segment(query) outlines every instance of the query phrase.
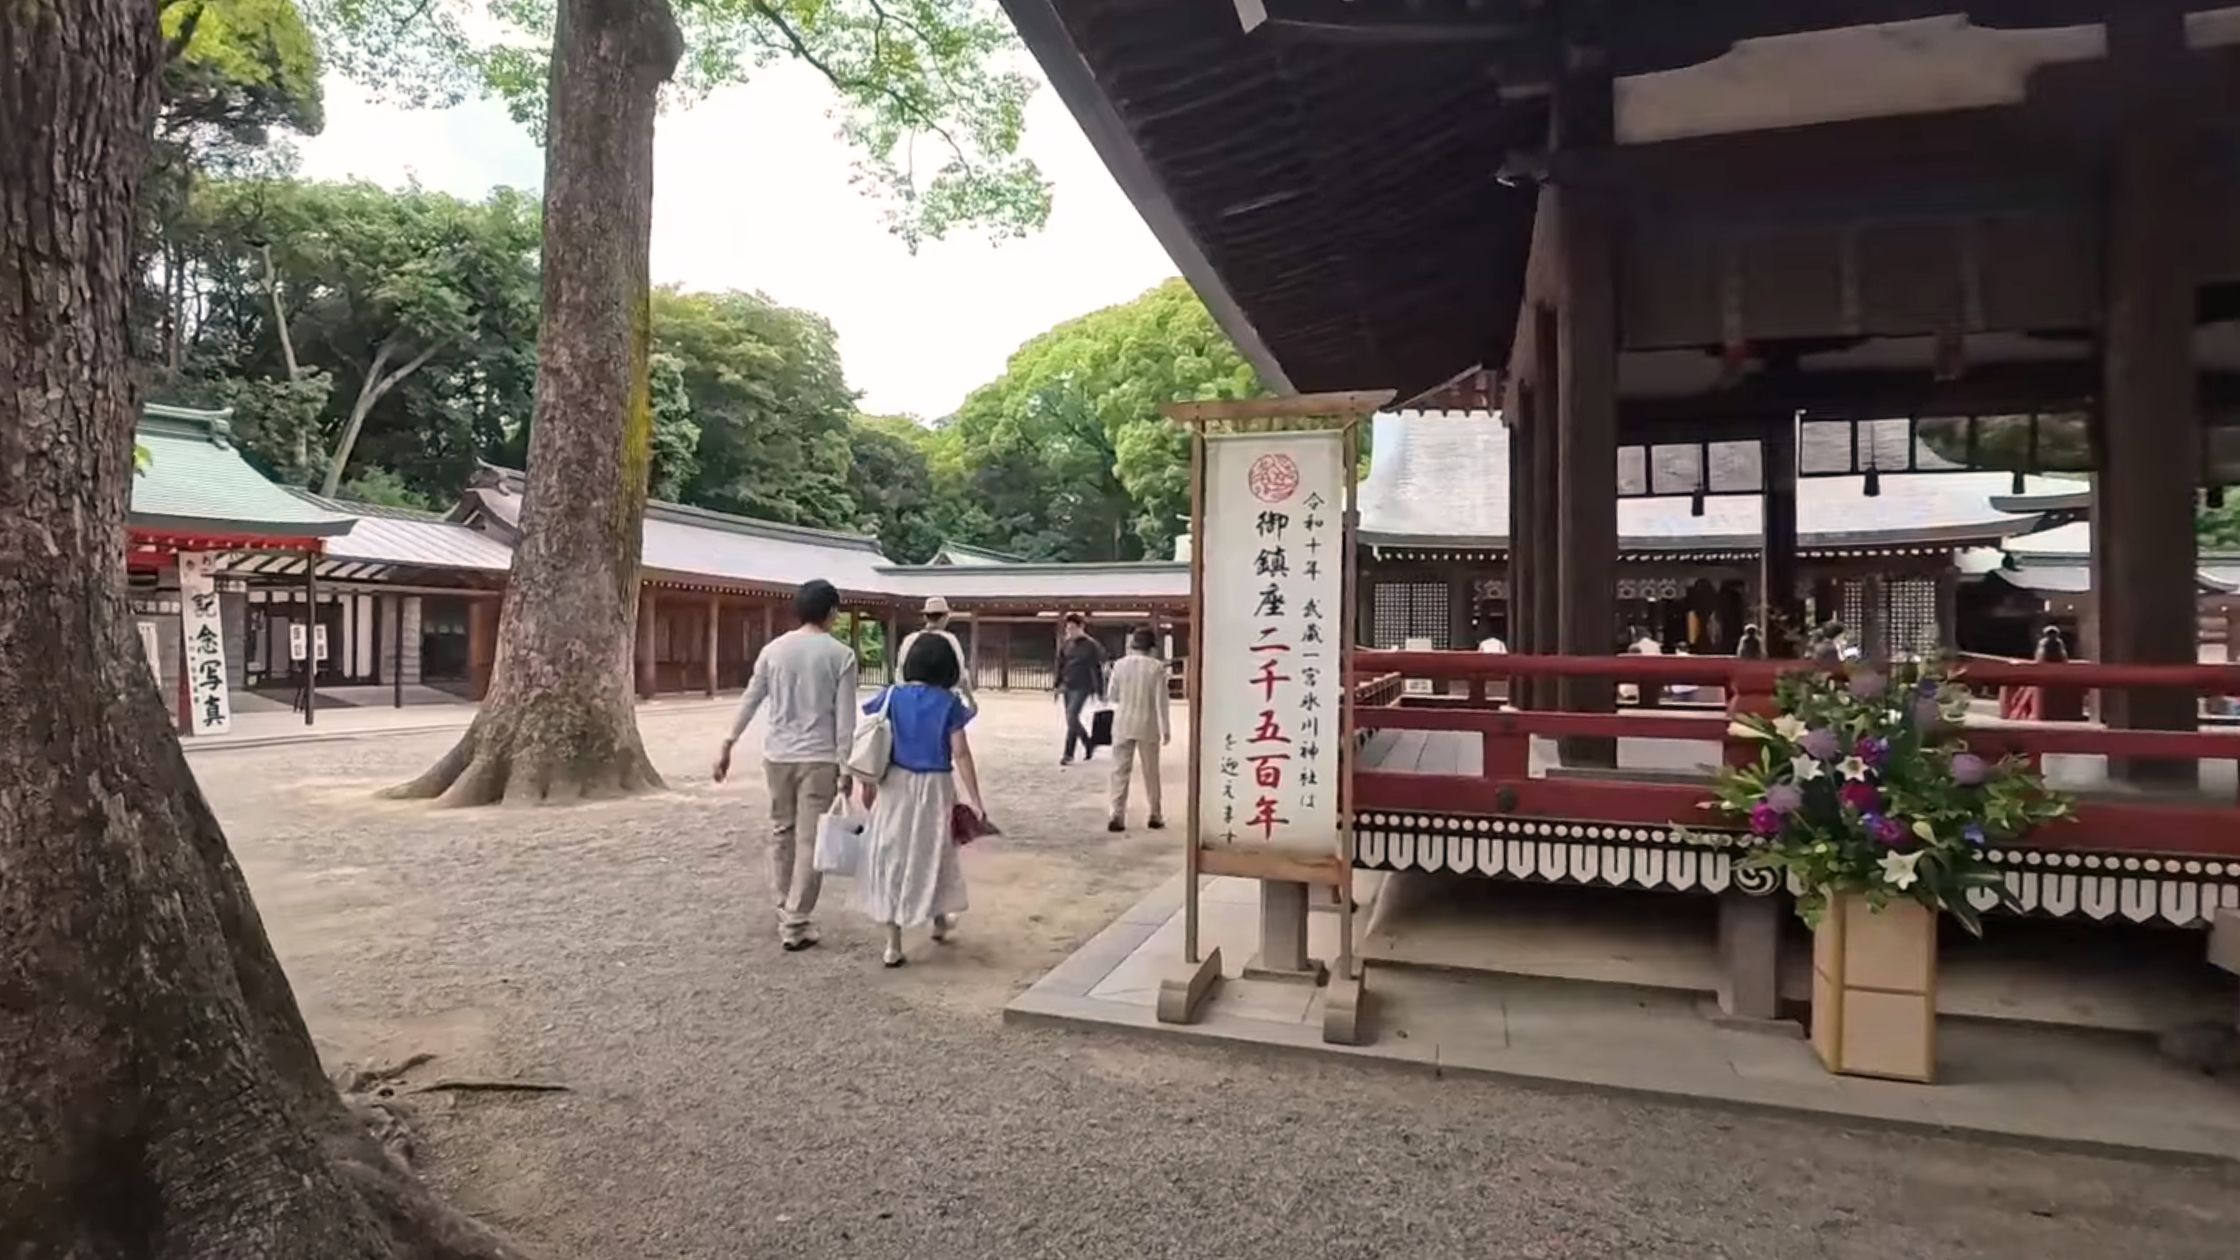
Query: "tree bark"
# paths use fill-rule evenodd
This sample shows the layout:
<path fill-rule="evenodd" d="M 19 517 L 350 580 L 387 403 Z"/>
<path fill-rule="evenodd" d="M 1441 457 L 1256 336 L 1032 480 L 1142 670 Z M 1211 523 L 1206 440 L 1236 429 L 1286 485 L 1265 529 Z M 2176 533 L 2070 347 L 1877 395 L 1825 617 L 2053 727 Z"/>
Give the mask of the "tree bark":
<path fill-rule="evenodd" d="M 561 0 L 550 81 L 538 374 L 519 544 L 502 607 L 491 692 L 461 742 L 431 770 L 391 794 L 455 805 L 547 802 L 626 794 L 663 786 L 642 746 L 633 709 L 631 662 L 644 508 L 651 462 L 649 263 L 654 119 L 659 88 L 671 75 L 683 46 L 666 0 Z"/>
<path fill-rule="evenodd" d="M 324 478 L 321 494 L 330 497 L 337 493 L 347 464 L 365 420 L 371 409 L 397 384 L 421 368 L 447 343 L 443 341 L 432 342 L 414 357 L 393 371 L 383 373 L 394 350 L 389 341 L 383 341 L 368 369 Z"/>
<path fill-rule="evenodd" d="M 137 405 L 129 364 L 136 200 L 152 128 L 161 42 L 154 7 L 143 0 L 53 0 L 0 4 L 0 352 L 0 702 L 12 716 L 0 730 L 0 1250 L 21 1257 L 503 1257 L 507 1247 L 439 1206 L 353 1116 L 328 1080 L 220 828 L 198 791 L 140 652 L 125 600 L 124 543 Z"/>

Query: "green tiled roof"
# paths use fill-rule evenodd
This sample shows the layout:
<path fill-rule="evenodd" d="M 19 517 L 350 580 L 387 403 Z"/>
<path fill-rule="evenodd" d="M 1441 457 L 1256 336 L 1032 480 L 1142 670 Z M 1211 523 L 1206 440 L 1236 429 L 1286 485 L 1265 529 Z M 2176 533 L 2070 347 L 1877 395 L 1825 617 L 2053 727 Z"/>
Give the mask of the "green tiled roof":
<path fill-rule="evenodd" d="M 149 404 L 136 433 L 150 460 L 133 481 L 128 523 L 135 528 L 178 533 L 243 534 L 285 538 L 329 537 L 349 533 L 355 520 L 301 499 L 258 474 L 232 445 L 226 414 Z"/>

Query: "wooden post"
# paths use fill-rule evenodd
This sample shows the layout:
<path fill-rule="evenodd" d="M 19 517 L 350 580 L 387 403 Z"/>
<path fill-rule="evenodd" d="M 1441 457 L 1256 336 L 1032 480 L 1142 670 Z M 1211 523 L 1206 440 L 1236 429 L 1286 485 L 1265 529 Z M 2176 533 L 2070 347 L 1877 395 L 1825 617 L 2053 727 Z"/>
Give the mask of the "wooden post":
<path fill-rule="evenodd" d="M 2106 224 L 2103 409 L 2094 508 L 2094 571 L 2102 660 L 2127 664 L 2195 664 L 2197 657 L 2195 490 L 2201 482 L 2202 451 L 2192 350 L 2197 288 L 2195 191 L 2188 173 L 2198 154 L 2183 92 L 2191 72 L 2182 12 L 2173 4 L 2146 2 L 2110 7 L 2107 24 L 2110 67 L 2115 80 L 2116 140 Z M 2103 720 L 2117 728 L 2184 730 L 2196 725 L 2197 700 L 2183 689 L 2103 692 Z M 2193 764 L 2111 765 L 2111 772 L 2129 777 L 2194 777 Z"/>
<path fill-rule="evenodd" d="M 776 604 L 767 602 L 762 607 L 762 622 L 763 632 L 761 646 L 757 653 L 757 660 L 761 651 L 767 650 L 776 638 Z"/>
<path fill-rule="evenodd" d="M 401 595 L 393 595 L 389 602 L 388 617 L 392 626 L 393 653 L 389 663 L 393 694 L 393 707 L 401 709 L 403 705 L 405 597 Z"/>
<path fill-rule="evenodd" d="M 900 628 L 901 614 L 898 609 L 890 608 L 885 622 L 882 656 L 885 663 L 885 681 L 890 685 L 898 685 L 902 680 L 901 674 L 902 662 L 900 651 L 903 635 Z M 971 679 L 972 685 L 977 688 L 977 679 Z"/>
<path fill-rule="evenodd" d="M 642 699 L 650 699 L 656 694 L 658 685 L 656 640 L 658 627 L 656 589 L 649 585 L 641 585 L 636 644 L 637 674 L 637 694 Z"/>
<path fill-rule="evenodd" d="M 1797 602 L 1798 571 L 1796 418 L 1792 413 L 1775 418 L 1762 444 L 1764 544 L 1761 555 L 1758 620 L 1768 658 L 1789 660 L 1801 654 L 1797 635 L 1807 631 Z"/>
<path fill-rule="evenodd" d="M 2227 663 L 2240 663 L 2240 604 L 2231 604 L 2224 609 L 2225 631 L 2225 654 Z"/>
<path fill-rule="evenodd" d="M 861 640 L 862 618 L 859 611 L 852 611 L 848 614 L 850 619 L 849 638 L 849 646 L 858 670 L 860 672 L 863 660 Z"/>
<path fill-rule="evenodd" d="M 318 610 L 316 573 L 318 558 L 315 554 L 305 556 L 306 646 L 303 705 L 304 719 L 307 726 L 314 725 L 317 698 L 316 693 L 316 676 L 319 662 L 318 645 Z"/>
<path fill-rule="evenodd" d="M 1532 416 L 1535 432 L 1531 446 L 1530 551 L 1532 610 L 1527 628 L 1531 653 L 1552 654 L 1562 651 L 1559 631 L 1562 576 L 1557 558 L 1558 520 L 1565 490 L 1559 476 L 1558 409 L 1558 324 L 1552 309 L 1538 304 L 1533 309 L 1534 382 Z M 1560 701 L 1553 679 L 1532 679 L 1527 692 L 1530 708 L 1554 709 Z"/>
<path fill-rule="evenodd" d="M 720 651 L 720 634 L 721 606 L 720 595 L 712 593 L 707 598 L 706 613 L 707 621 L 704 637 L 706 656 L 704 672 L 704 692 L 707 697 L 712 698 L 717 694 Z"/>
<path fill-rule="evenodd" d="M 980 638 L 981 622 L 978 612 L 968 612 L 966 616 L 968 637 L 966 646 L 968 659 L 966 665 L 975 689 L 979 686 L 979 663 L 981 655 Z M 1008 685 L 1007 668 L 1004 685 Z M 1006 657 L 1006 666 L 1008 662 L 1008 651 Z"/>
<path fill-rule="evenodd" d="M 468 601 L 469 697 L 478 703 L 487 697 L 494 666 L 496 631 L 502 603 L 498 599 L 476 598 Z"/>
<path fill-rule="evenodd" d="M 1559 576 L 1558 642 L 1565 655 L 1608 657 L 1612 652 L 1615 620 L 1613 574 L 1617 559 L 1616 500 L 1617 342 L 1613 214 L 1594 190 L 1560 187 L 1542 192 L 1543 207 L 1554 209 L 1560 248 L 1561 304 L 1557 312 L 1557 426 L 1560 493 L 1556 553 Z M 1613 102 L 1609 74 L 1597 55 L 1585 71 L 1568 76 L 1557 88 L 1557 145 L 1566 150 L 1602 147 L 1610 142 Z M 1566 679 L 1558 690 L 1567 712 L 1610 712 L 1615 710 L 1614 688 L 1608 679 Z M 1614 765 L 1615 741 L 1604 738 L 1565 740 L 1565 758 L 1581 764 Z"/>
<path fill-rule="evenodd" d="M 1512 652 L 1536 652 L 1534 596 L 1541 570 L 1534 514 L 1541 487 L 1535 483 L 1534 450 L 1541 440 L 1535 407 L 1539 394 L 1531 383 L 1519 382 L 1510 390 L 1510 513 L 1508 558 L 1504 575 L 1508 586 L 1507 645 Z M 1511 679 L 1508 685 L 1509 702 L 1519 708 L 1531 708 L 1533 679 Z"/>
<path fill-rule="evenodd" d="M 1957 568 L 1948 563 L 1939 569 L 1936 577 L 1937 595 L 1938 646 L 1943 652 L 1950 653 L 1959 651 L 1957 601 L 1959 574 Z"/>

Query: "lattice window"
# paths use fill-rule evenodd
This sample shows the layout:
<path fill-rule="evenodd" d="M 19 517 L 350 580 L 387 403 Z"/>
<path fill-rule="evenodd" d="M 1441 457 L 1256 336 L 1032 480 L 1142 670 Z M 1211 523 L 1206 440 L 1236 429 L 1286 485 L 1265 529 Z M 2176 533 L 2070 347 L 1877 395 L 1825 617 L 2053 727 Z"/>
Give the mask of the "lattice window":
<path fill-rule="evenodd" d="M 1399 582 L 1378 582 L 1374 591 L 1372 642 L 1376 648 L 1394 650 L 1404 648 L 1410 638 L 1429 639 L 1434 649 L 1445 650 L 1451 648 L 1449 592 L 1445 583 Z"/>
<path fill-rule="evenodd" d="M 1866 629 L 1866 598 L 1865 583 L 1857 579 L 1847 579 L 1841 583 L 1841 610 L 1837 619 L 1850 639 L 1856 644 Z"/>
<path fill-rule="evenodd" d="M 1885 641 L 1893 656 L 1934 656 L 1939 649 L 1938 588 L 1935 580 L 1927 578 L 1905 578 L 1885 581 Z"/>

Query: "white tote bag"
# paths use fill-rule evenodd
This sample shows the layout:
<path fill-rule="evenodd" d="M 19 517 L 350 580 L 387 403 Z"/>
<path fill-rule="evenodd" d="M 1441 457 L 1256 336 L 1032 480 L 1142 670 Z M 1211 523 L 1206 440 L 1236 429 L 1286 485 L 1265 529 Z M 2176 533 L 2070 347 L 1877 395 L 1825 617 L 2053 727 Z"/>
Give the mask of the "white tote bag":
<path fill-rule="evenodd" d="M 845 769 L 859 778 L 875 783 L 883 779 L 891 762 L 893 733 L 888 713 L 895 689 L 890 686 L 882 697 L 879 709 L 856 727 Z"/>
<path fill-rule="evenodd" d="M 814 868 L 821 874 L 854 877 L 860 868 L 868 817 L 848 810 L 845 800 L 836 799 L 831 810 L 820 817 L 813 855 Z"/>

